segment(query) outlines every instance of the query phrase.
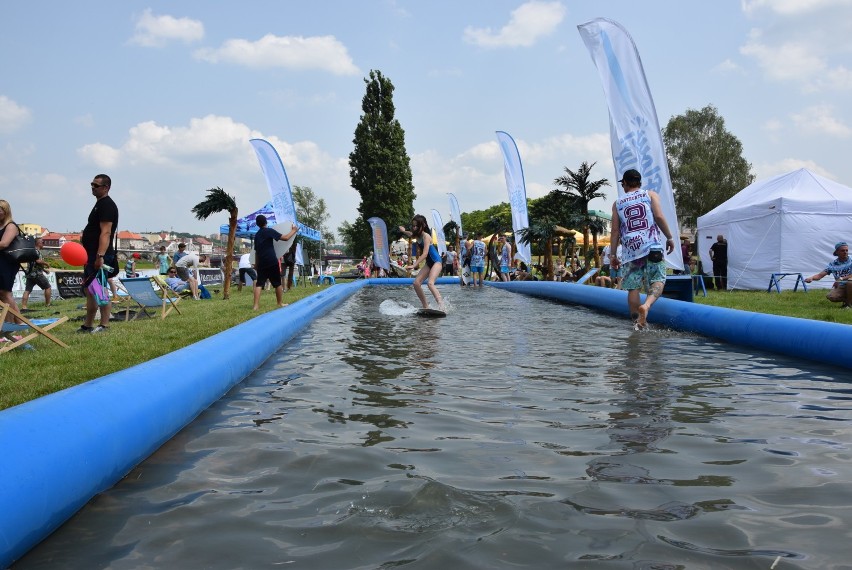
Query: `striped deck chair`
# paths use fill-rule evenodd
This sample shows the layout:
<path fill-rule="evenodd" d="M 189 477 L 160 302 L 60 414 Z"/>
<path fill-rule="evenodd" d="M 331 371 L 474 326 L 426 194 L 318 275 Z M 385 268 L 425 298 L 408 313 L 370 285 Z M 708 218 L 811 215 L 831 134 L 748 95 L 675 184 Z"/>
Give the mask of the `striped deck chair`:
<path fill-rule="evenodd" d="M 168 290 L 171 293 L 177 295 L 181 298 L 192 297 L 192 292 L 189 287 L 179 292 L 174 291 L 168 285 L 166 281 L 166 276 L 160 275 L 158 274 L 151 277 L 159 288 Z"/>
<path fill-rule="evenodd" d="M 23 345 L 40 336 L 44 336 L 53 342 L 64 348 L 69 346 L 47 331 L 68 320 L 68 317 L 45 319 L 30 320 L 23 316 L 9 305 L 0 300 L 0 323 L 2 323 L 2 333 L 19 333 L 21 337 L 17 340 L 13 340 L 0 344 L 0 353 L 4 353 Z M 5 318 L 10 313 L 23 322 L 23 324 L 6 323 Z"/>
<path fill-rule="evenodd" d="M 155 285 L 155 280 L 150 277 L 138 277 L 136 278 L 120 278 L 120 281 L 125 288 L 128 294 L 139 310 L 134 313 L 133 317 L 129 319 L 129 310 L 125 314 L 125 320 L 135 320 L 141 312 L 150 317 L 147 309 L 160 309 L 161 320 L 174 310 L 180 315 L 180 311 L 177 305 L 180 300 L 179 296 L 173 292 L 167 287 L 163 288 Z"/>

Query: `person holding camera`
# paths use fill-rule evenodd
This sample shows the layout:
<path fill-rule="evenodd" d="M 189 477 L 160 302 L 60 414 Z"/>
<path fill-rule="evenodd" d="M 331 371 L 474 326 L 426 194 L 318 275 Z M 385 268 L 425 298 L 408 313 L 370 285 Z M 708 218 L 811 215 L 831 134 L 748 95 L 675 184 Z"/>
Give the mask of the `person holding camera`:
<path fill-rule="evenodd" d="M 662 294 L 666 278 L 666 269 L 661 232 L 665 237 L 665 253 L 673 253 L 675 245 L 672 235 L 662 210 L 659 197 L 656 193 L 641 189 L 641 175 L 637 170 L 628 169 L 620 182 L 625 194 L 614 202 L 612 212 L 611 244 L 621 244 L 621 254 L 611 254 L 610 265 L 615 271 L 624 265 L 620 272 L 622 288 L 628 291 L 628 309 L 637 329 L 645 329 L 650 308 Z M 647 292 L 645 303 L 640 303 L 640 290 L 644 287 Z"/>
<path fill-rule="evenodd" d="M 814 275 L 803 279 L 807 283 L 819 280 L 828 275 L 832 275 L 836 281 L 827 295 L 827 299 L 833 302 L 842 302 L 841 309 L 852 309 L 852 288 L 849 284 L 852 279 L 852 259 L 849 255 L 849 247 L 847 242 L 842 241 L 835 244 L 834 251 L 835 259 L 830 262 L 825 269 Z"/>

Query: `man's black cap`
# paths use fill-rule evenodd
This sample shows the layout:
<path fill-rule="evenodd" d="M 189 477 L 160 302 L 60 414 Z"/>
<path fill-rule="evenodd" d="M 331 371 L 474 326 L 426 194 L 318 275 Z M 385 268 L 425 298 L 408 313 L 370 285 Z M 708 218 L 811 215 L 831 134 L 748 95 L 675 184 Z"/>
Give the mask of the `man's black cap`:
<path fill-rule="evenodd" d="M 636 169 L 630 169 L 624 172 L 622 180 L 617 181 L 620 183 L 625 182 L 641 182 L 641 175 Z"/>

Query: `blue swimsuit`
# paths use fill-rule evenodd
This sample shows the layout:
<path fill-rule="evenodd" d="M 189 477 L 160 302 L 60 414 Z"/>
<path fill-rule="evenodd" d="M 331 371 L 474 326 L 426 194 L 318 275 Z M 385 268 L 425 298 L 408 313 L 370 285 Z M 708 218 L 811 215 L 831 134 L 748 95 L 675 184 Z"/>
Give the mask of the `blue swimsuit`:
<path fill-rule="evenodd" d="M 436 263 L 442 263 L 441 257 L 439 252 L 434 244 L 430 244 L 429 251 L 426 260 L 426 265 L 430 268 Z M 423 245 L 423 239 L 421 236 L 417 241 L 420 248 L 422 249 Z"/>

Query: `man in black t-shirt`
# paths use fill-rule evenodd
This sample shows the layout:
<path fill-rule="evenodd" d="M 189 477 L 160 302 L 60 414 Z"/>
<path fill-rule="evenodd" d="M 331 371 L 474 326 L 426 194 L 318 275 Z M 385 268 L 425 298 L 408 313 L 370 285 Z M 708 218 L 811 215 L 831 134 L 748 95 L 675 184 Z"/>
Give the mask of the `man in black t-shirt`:
<path fill-rule="evenodd" d="M 254 284 L 254 297 L 253 310 L 259 310 L 260 293 L 268 280 L 275 289 L 276 300 L 278 308 L 286 306 L 283 302 L 283 289 L 279 262 L 273 242 L 277 240 L 288 240 L 298 233 L 298 226 L 293 225 L 291 232 L 283 236 L 274 229 L 267 227 L 267 218 L 263 215 L 258 215 L 255 220 L 259 229 L 254 238 L 255 260 L 255 266 L 257 273 L 257 279 Z"/>
<path fill-rule="evenodd" d="M 727 264 L 728 260 L 727 249 L 727 243 L 723 235 L 717 235 L 717 242 L 712 245 L 709 251 L 713 266 L 713 273 L 716 290 L 727 290 Z"/>
<path fill-rule="evenodd" d="M 84 283 L 83 290 L 86 297 L 86 314 L 84 323 L 77 332 L 98 333 L 108 330 L 111 308 L 111 302 L 99 307 L 96 300 L 89 290 L 88 285 L 104 265 L 110 266 L 114 272 L 117 268 L 117 259 L 113 244 L 119 216 L 118 209 L 112 198 L 108 196 L 111 186 L 111 178 L 105 174 L 97 174 L 90 185 L 96 202 L 88 218 L 88 222 L 82 233 L 81 240 L 88 257 L 84 272 Z M 98 326 L 94 326 L 94 318 L 100 307 L 100 320 Z"/>

